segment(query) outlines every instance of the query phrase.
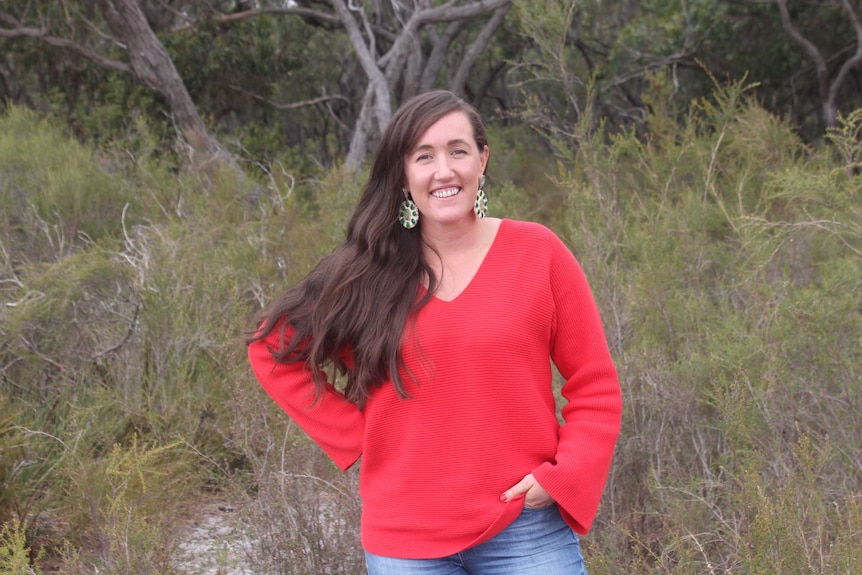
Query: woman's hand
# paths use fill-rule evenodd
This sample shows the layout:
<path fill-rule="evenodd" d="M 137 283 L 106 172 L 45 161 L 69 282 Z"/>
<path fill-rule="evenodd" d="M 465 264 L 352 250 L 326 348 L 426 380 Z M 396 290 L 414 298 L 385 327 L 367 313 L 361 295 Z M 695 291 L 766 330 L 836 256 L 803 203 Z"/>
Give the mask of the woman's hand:
<path fill-rule="evenodd" d="M 541 485 L 537 482 L 532 474 L 528 474 L 519 482 L 501 495 L 501 500 L 505 502 L 522 495 L 525 495 L 525 507 L 538 508 L 550 506 L 554 503 L 553 499 Z"/>

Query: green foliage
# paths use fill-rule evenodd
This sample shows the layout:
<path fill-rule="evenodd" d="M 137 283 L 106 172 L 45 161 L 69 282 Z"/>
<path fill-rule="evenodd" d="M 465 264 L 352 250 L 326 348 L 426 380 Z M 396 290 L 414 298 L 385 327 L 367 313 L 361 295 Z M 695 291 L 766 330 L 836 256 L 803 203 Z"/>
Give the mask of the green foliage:
<path fill-rule="evenodd" d="M 4 522 L 0 527 L 0 572 L 9 575 L 40 575 L 41 571 L 38 565 L 31 566 L 30 555 L 30 550 L 27 546 L 26 535 L 22 526 L 16 519 L 9 523 Z"/>
<path fill-rule="evenodd" d="M 862 109 L 858 109 L 845 116 L 839 115 L 837 126 L 827 130 L 827 138 L 834 146 L 839 155 L 839 160 L 850 173 L 858 171 L 862 157 L 862 142 L 860 142 L 860 132 L 862 132 Z"/>
<path fill-rule="evenodd" d="M 132 437 L 127 446 L 114 445 L 104 458 L 96 462 L 78 461 L 69 468 L 70 483 L 84 499 L 82 508 L 89 511 L 87 531 L 98 541 L 98 549 L 91 560 L 109 573 L 136 575 L 172 573 L 171 556 L 176 544 L 176 518 L 180 510 L 169 497 L 176 497 L 180 492 L 175 487 L 179 470 L 175 453 L 181 442 L 158 446 L 141 445 L 136 437 Z M 65 573 L 72 575 L 88 572 L 82 569 L 80 555 L 67 548 L 65 552 L 70 558 Z"/>
<path fill-rule="evenodd" d="M 555 54 L 560 60 L 567 33 L 571 24 L 575 8 L 577 3 L 563 0 L 558 0 L 546 2 L 531 2 L 523 0 L 513 2 L 513 8 L 519 24 L 526 35 L 534 39 L 543 54 L 550 56 Z M 549 66 L 553 66 L 552 59 Z"/>
<path fill-rule="evenodd" d="M 0 395 L 0 485 L 7 486 L 14 484 L 12 480 L 19 470 L 19 466 L 24 457 L 24 453 L 14 425 L 19 413 L 15 411 L 5 395 Z M 0 516 L 5 517 L 14 502 L 10 499 L 11 492 L 7 487 L 0 494 Z"/>
<path fill-rule="evenodd" d="M 829 145 L 806 145 L 790 125 L 757 105 L 752 82 L 713 83 L 714 92 L 681 110 L 671 99 L 673 77 L 651 75 L 645 130 L 601 126 L 589 108 L 542 133 L 515 122 L 491 122 L 491 215 L 540 220 L 567 240 L 589 276 L 624 387 L 624 425 L 603 507 L 585 546 L 590 572 L 643 574 L 853 572 L 860 562 L 862 401 L 858 368 L 862 343 L 862 213 L 858 207 L 861 113 L 848 114 L 827 134 Z M 238 519 L 252 536 L 255 563 L 270 573 L 351 573 L 361 569 L 355 474 L 343 475 L 264 397 L 247 369 L 244 344 L 254 314 L 305 274 L 341 239 L 364 176 L 308 166 L 296 150 L 280 151 L 262 164 L 256 190 L 249 194 L 233 170 L 197 168 L 176 155 L 161 154 L 161 134 L 140 118 L 122 136 L 96 149 L 66 140 L 51 124 L 13 108 L 0 122 L 13 128 L 0 135 L 0 185 L 16 193 L 14 203 L 4 193 L 0 341 L 0 511 L 21 521 L 4 543 L 16 559 L 25 548 L 46 549 L 63 563 L 63 572 L 176 573 L 178 528 L 189 504 L 207 490 L 242 504 Z M 66 215 L 89 235 L 47 236 L 43 230 L 68 225 Z M 261 128 L 255 136 L 275 148 L 278 140 Z M 58 192 L 80 188 L 75 202 Z M 73 169 L 57 158 L 75 157 Z M 524 4 L 524 15 L 543 8 Z"/>
<path fill-rule="evenodd" d="M 66 137 L 57 129 L 28 110 L 12 107 L 0 119 L 0 170 L 4 175 L 0 183 L 0 242 L 24 261 L 33 262 L 47 259 L 49 255 L 66 253 L 82 241 L 95 241 L 119 234 L 122 210 L 126 204 L 136 204 L 135 197 L 129 191 L 117 187 L 100 167 L 94 153 Z"/>
<path fill-rule="evenodd" d="M 862 272 L 862 215 L 856 207 L 859 185 L 853 170 L 855 124 L 831 133 L 842 140 L 838 163 L 828 153 L 810 154 L 790 128 L 748 100 L 744 83 L 718 88 L 713 98 L 695 102 L 683 126 L 669 120 L 658 105 L 648 123 L 656 128 L 645 142 L 632 133 L 569 142 L 575 166 L 560 166 L 560 185 L 569 192 L 568 234 L 587 271 L 601 307 L 626 391 L 624 427 L 611 484 L 614 494 L 589 549 L 611 573 L 698 573 L 737 570 L 754 573 L 832 572 L 822 565 L 846 565 L 856 557 L 848 548 L 847 528 L 862 489 L 862 475 L 848 467 L 847 457 L 860 443 L 860 383 L 856 369 L 862 322 L 858 309 Z"/>

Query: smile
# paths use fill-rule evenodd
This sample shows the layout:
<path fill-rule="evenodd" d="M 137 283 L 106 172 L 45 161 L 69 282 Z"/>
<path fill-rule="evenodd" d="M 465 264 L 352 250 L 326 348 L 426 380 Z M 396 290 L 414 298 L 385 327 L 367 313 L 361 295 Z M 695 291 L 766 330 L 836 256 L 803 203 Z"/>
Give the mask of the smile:
<path fill-rule="evenodd" d="M 447 198 L 455 195 L 461 191 L 461 188 L 449 188 L 435 191 L 431 193 L 432 196 L 438 198 Z"/>

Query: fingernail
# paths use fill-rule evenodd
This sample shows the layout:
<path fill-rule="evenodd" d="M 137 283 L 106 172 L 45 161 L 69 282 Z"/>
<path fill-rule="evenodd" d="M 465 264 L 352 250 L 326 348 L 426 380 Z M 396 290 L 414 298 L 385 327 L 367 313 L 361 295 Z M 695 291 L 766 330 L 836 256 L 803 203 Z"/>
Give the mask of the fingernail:
<path fill-rule="evenodd" d="M 506 494 L 504 493 L 500 496 L 500 500 L 503 502 L 507 502 L 508 500 L 508 498 Z"/>

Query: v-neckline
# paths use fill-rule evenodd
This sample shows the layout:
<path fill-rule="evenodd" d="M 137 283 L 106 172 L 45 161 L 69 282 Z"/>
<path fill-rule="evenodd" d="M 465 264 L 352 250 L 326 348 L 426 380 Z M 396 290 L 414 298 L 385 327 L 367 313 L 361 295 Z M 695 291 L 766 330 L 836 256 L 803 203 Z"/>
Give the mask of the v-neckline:
<path fill-rule="evenodd" d="M 495 251 L 504 226 L 507 225 L 505 219 L 501 219 L 500 224 L 495 232 L 495 235 L 487 251 L 482 258 L 482 259 L 473 275 L 463 288 L 455 296 L 450 299 L 444 299 L 434 294 L 431 295 L 431 299 L 442 304 L 453 304 L 464 297 L 464 294 L 467 293 L 480 276 L 483 270 L 486 266 L 486 263 Z M 427 288 L 422 286 L 423 293 L 427 293 Z"/>

